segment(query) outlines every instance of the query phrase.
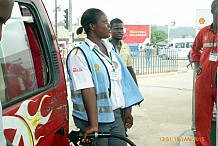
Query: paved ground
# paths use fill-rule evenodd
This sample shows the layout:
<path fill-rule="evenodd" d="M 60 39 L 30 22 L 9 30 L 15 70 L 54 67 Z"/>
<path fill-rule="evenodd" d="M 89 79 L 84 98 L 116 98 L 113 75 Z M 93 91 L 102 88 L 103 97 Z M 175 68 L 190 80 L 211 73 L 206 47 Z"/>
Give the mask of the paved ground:
<path fill-rule="evenodd" d="M 141 103 L 140 107 L 136 106 L 133 109 L 134 121 L 134 125 L 128 132 L 129 138 L 138 146 L 179 146 L 179 139 L 186 132 L 191 135 L 187 137 L 193 136 L 189 132 L 191 128 L 192 122 L 192 78 L 193 74 L 191 69 L 186 69 L 187 60 L 179 62 L 179 71 L 177 72 L 162 74 L 151 75 L 137 76 L 139 87 L 145 99 L 143 103 Z M 70 125 L 70 129 L 74 128 L 73 121 Z M 188 142 L 189 146 L 193 145 L 193 142 Z M 71 101 L 69 103 L 72 109 Z"/>
<path fill-rule="evenodd" d="M 184 71 L 180 71 L 176 73 L 171 73 L 159 75 L 153 75 L 146 77 L 138 77 L 139 86 L 145 100 L 140 107 L 133 107 L 134 123 L 134 127 L 131 128 L 128 133 L 130 138 L 135 142 L 137 146 L 176 146 L 178 141 L 178 137 L 186 130 L 191 129 L 192 121 L 192 70 L 188 70 Z"/>

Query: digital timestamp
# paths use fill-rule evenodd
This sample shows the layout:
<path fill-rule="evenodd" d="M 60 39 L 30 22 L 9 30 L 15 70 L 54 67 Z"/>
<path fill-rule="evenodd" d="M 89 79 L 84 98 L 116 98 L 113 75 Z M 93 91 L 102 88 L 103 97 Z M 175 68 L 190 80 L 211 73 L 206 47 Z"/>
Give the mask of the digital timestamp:
<path fill-rule="evenodd" d="M 203 141 L 206 139 L 203 137 L 160 137 L 160 142 L 182 142 L 180 141 L 184 142 L 188 142 L 199 141 Z"/>

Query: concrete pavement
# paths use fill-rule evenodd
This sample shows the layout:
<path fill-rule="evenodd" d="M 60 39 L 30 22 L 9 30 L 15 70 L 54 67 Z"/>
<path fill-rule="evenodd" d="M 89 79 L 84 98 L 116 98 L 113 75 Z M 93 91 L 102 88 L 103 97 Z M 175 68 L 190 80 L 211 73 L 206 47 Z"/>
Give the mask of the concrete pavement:
<path fill-rule="evenodd" d="M 171 73 L 153 75 L 137 76 L 139 87 L 145 99 L 145 101 L 138 107 L 133 108 L 134 121 L 134 125 L 128 132 L 129 138 L 134 141 L 137 146 L 178 146 L 180 137 L 183 132 L 191 129 L 192 121 L 192 70 L 185 69 L 177 72 Z M 192 144 L 189 141 L 188 144 Z"/>
<path fill-rule="evenodd" d="M 180 141 L 178 141 L 178 146 L 195 146 L 195 138 L 194 133 L 192 129 L 184 131 L 180 136 L 179 134 Z"/>

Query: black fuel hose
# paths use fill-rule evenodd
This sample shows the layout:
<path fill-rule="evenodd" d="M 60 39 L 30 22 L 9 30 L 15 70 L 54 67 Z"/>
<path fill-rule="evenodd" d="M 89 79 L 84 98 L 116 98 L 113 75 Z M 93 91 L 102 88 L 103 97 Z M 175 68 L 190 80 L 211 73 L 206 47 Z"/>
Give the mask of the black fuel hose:
<path fill-rule="evenodd" d="M 92 133 L 88 135 L 87 134 L 87 139 L 100 138 L 108 138 L 112 137 L 120 139 L 125 141 L 132 146 L 136 146 L 132 141 L 125 137 L 120 135 L 108 132 L 100 132 L 96 133 Z M 82 140 L 83 137 L 83 133 L 80 131 L 73 131 L 75 130 L 71 131 L 69 135 L 68 134 L 68 139 L 69 137 L 71 143 L 72 141 L 75 146 L 80 146 L 77 143 Z"/>

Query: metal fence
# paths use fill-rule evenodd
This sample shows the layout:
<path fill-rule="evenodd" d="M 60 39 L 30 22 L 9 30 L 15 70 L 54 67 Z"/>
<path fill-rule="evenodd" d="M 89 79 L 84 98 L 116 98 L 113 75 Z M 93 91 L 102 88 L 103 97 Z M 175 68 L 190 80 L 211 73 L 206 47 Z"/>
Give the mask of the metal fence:
<path fill-rule="evenodd" d="M 164 73 L 168 72 L 177 71 L 178 69 L 178 52 L 170 50 L 171 49 L 162 50 L 160 51 L 152 50 L 151 53 L 146 53 L 145 50 L 143 50 L 139 51 L 138 49 L 133 52 L 130 53 L 132 53 L 133 65 L 132 65 L 134 70 L 136 74 L 140 75 L 141 74 L 145 74 Z M 64 67 L 66 64 L 66 58 L 68 53 L 67 49 L 63 50 L 60 50 L 61 56 L 63 63 Z"/>
<path fill-rule="evenodd" d="M 132 52 L 133 65 L 132 65 L 134 69 L 136 74 L 147 74 L 162 73 L 176 71 L 178 70 L 178 52 L 169 50 L 153 51 L 150 53 L 146 53 L 146 52 L 142 50 L 143 51 Z"/>

